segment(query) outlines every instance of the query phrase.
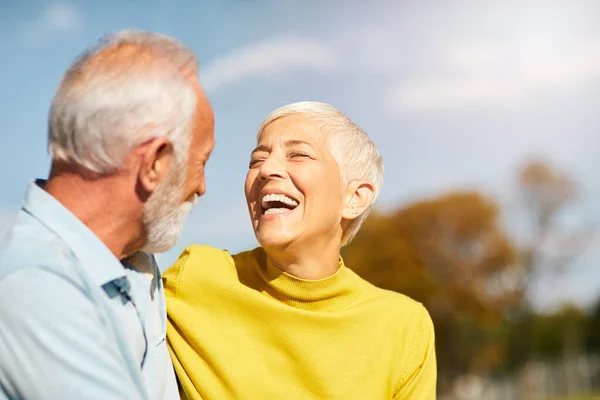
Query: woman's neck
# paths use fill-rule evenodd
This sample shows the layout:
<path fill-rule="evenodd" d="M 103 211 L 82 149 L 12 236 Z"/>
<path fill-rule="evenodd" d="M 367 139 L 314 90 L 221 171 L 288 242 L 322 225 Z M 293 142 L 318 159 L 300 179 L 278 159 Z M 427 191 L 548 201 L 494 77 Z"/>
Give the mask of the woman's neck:
<path fill-rule="evenodd" d="M 309 280 L 318 280 L 327 278 L 334 275 L 340 267 L 339 260 L 340 255 L 339 248 L 317 251 L 300 251 L 294 252 L 289 249 L 282 250 L 265 249 L 268 258 L 277 268 L 288 274 L 300 279 Z"/>

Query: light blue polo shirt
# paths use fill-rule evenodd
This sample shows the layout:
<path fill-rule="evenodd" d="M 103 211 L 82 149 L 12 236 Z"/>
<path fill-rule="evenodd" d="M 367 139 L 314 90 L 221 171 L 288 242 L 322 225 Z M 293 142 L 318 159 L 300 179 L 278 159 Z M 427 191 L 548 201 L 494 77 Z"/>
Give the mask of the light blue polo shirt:
<path fill-rule="evenodd" d="M 166 344 L 166 310 L 160 272 L 153 257 L 143 253 L 136 254 L 135 266 L 145 266 L 146 274 L 132 269 L 128 262 L 121 263 L 103 243 L 78 219 L 53 197 L 42 189 L 43 180 L 29 184 L 22 209 L 0 243 L 0 399 L 68 400 L 73 399 L 123 399 L 132 400 L 179 399 L 176 381 Z"/>

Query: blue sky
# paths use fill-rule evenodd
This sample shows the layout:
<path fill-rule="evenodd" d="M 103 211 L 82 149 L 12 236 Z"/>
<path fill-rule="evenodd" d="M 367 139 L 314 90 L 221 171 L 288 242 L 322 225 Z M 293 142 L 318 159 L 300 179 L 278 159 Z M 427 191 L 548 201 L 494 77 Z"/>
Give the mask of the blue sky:
<path fill-rule="evenodd" d="M 190 216 L 178 246 L 159 258 L 164 267 L 170 264 L 189 242 L 204 242 L 236 252 L 255 245 L 243 197 L 243 182 L 257 126 L 270 111 L 289 102 L 314 99 L 334 104 L 365 129 L 379 146 L 387 166 L 379 207 L 384 210 L 455 188 L 478 188 L 495 194 L 508 211 L 507 224 L 515 224 L 513 180 L 516 168 L 530 157 L 544 157 L 577 178 L 583 194 L 570 218 L 600 223 L 600 5 L 591 1 L 510 1 L 506 2 L 444 1 L 363 1 L 256 0 L 206 1 L 179 0 L 78 2 L 10 1 L 0 4 L 0 88 L 0 183 L 0 225 L 7 223 L 19 207 L 28 180 L 48 175 L 49 159 L 45 148 L 47 109 L 62 74 L 77 54 L 105 33 L 126 28 L 153 30 L 179 38 L 194 50 L 201 60 L 200 75 L 215 110 L 217 145 L 207 171 L 208 192 Z M 538 304 L 552 305 L 567 299 L 587 305 L 600 291 L 600 243 L 595 242 L 567 274 L 545 278 L 532 293 Z"/>

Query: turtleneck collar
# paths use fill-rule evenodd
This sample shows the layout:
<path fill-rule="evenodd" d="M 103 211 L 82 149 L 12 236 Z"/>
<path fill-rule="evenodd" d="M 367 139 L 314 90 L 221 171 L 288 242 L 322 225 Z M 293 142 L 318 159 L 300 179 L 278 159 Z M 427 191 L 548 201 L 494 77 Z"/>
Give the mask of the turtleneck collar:
<path fill-rule="evenodd" d="M 360 294 L 359 286 L 361 281 L 352 271 L 345 267 L 342 257 L 339 258 L 339 267 L 335 274 L 327 278 L 316 280 L 309 280 L 298 278 L 281 270 L 270 261 L 262 248 L 257 248 L 252 253 L 254 260 L 254 266 L 264 284 L 263 292 L 281 303 L 300 309 L 311 311 L 335 311 L 343 309 L 352 304 Z"/>

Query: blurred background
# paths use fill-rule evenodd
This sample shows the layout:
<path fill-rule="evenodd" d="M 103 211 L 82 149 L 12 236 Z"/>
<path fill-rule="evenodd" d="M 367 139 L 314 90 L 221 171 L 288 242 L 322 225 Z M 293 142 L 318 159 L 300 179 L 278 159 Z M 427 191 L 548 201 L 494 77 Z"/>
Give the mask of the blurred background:
<path fill-rule="evenodd" d="M 600 1 L 528 1 L 256 0 L 106 0 L 101 2 L 6 0 L 0 1 L 0 235 L 20 206 L 28 181 L 47 177 L 46 122 L 50 101 L 62 75 L 76 55 L 102 35 L 125 28 L 152 30 L 177 37 L 194 50 L 201 60 L 200 76 L 215 110 L 217 144 L 207 170 L 208 191 L 190 216 L 178 246 L 158 259 L 165 270 L 192 241 L 206 243 L 235 252 L 256 246 L 243 197 L 243 183 L 257 127 L 266 115 L 279 106 L 299 100 L 317 100 L 332 103 L 365 129 L 380 149 L 386 164 L 384 185 L 378 205 L 353 243 L 342 251 L 348 265 L 377 286 L 404 293 L 425 304 L 435 321 L 441 399 L 597 399 L 600 391 L 600 112 Z"/>

